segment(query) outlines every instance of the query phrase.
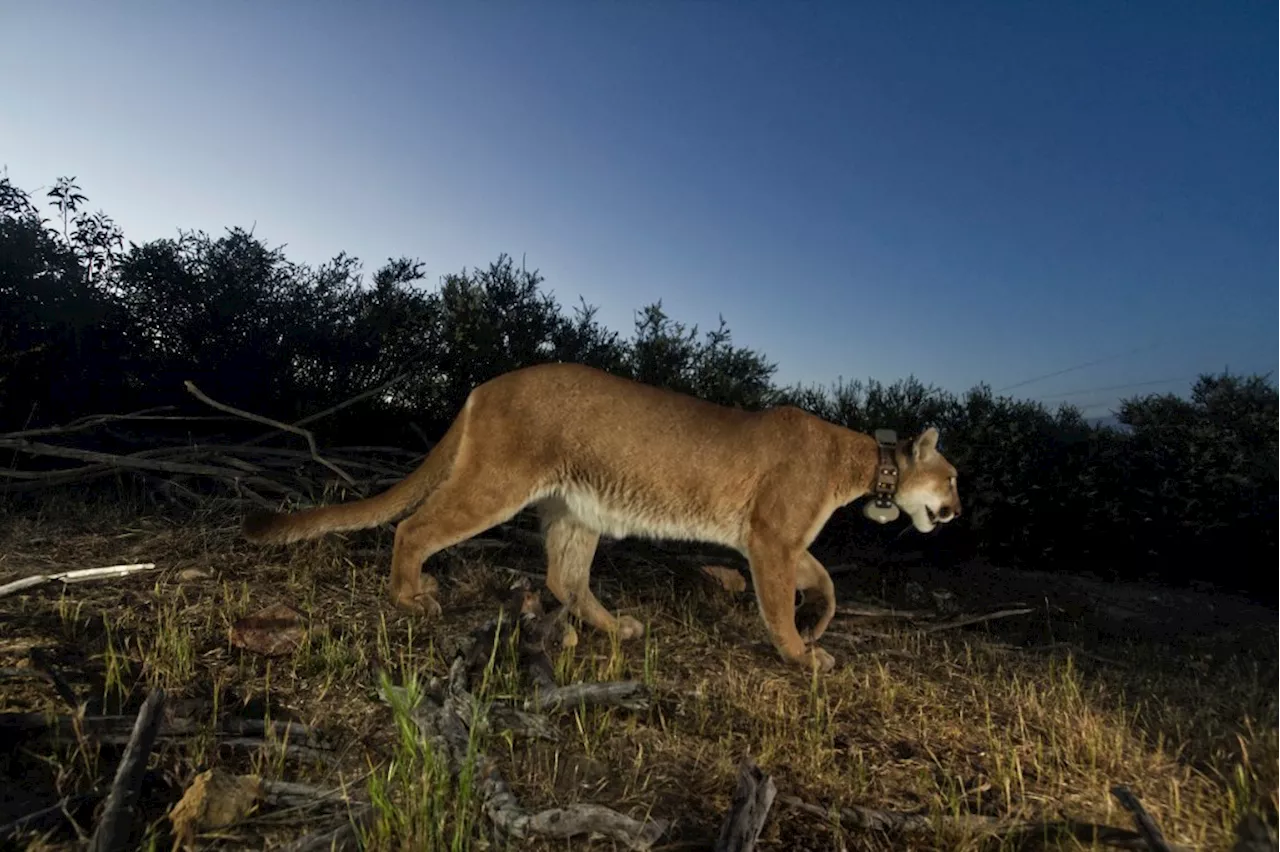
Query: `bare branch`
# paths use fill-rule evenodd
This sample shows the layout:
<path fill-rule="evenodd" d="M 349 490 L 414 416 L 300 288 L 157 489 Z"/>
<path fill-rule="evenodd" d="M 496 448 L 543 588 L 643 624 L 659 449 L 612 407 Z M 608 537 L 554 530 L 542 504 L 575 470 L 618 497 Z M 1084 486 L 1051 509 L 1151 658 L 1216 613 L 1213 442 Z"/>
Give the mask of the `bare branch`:
<path fill-rule="evenodd" d="M 780 794 L 776 800 L 787 806 L 827 821 L 834 817 L 843 828 L 897 834 L 935 834 L 943 828 L 981 833 L 1013 840 L 1013 848 L 1021 848 L 1019 841 L 1043 840 L 1055 836 L 1070 836 L 1082 842 L 1141 852 L 1148 849 L 1145 837 L 1130 830 L 1066 819 L 1057 821 L 1034 822 L 1002 819 L 975 814 L 945 815 L 930 815 L 922 813 L 907 813 L 852 806 L 830 809 L 808 803 L 792 795 Z M 1190 852 L 1179 847 L 1170 847 L 1167 852 Z"/>
<path fill-rule="evenodd" d="M 246 442 L 250 446 L 260 443 L 281 431 L 286 431 L 301 434 L 301 427 L 322 419 L 359 402 L 384 392 L 391 387 L 409 377 L 412 373 L 402 372 L 378 386 L 362 392 L 348 399 L 299 420 L 289 426 L 262 418 L 249 418 L 275 426 L 273 431 L 264 433 Z M 191 383 L 187 381 L 188 389 L 191 390 Z M 232 412 L 242 417 L 242 412 Z"/>
<path fill-rule="evenodd" d="M 776 786 L 771 777 L 763 772 L 748 756 L 742 763 L 731 809 L 722 824 L 713 852 L 753 852 L 767 819 L 776 795 Z"/>
<path fill-rule="evenodd" d="M 650 702 L 648 688 L 640 681 L 617 681 L 613 682 L 571 684 L 546 691 L 541 691 L 525 702 L 525 709 L 549 714 L 574 709 L 580 706 L 596 706 L 621 707 L 629 710 L 640 711 L 648 709 Z"/>
<path fill-rule="evenodd" d="M 1035 612 L 1034 608 L 1024 607 L 1022 608 L 1001 610 L 985 614 L 960 617 L 949 621 L 930 625 L 920 628 L 922 633 L 932 633 L 1010 617 L 1023 615 Z"/>
<path fill-rule="evenodd" d="M 111 852 L 124 848 L 130 832 L 136 801 L 148 760 L 163 721 L 164 689 L 158 688 L 150 693 L 140 709 L 127 746 L 121 760 L 101 818 L 90 842 L 90 852 Z"/>
<path fill-rule="evenodd" d="M 155 568 L 155 563 L 140 563 L 97 568 L 79 569 L 48 575 L 32 575 L 0 586 L 0 598 L 49 582 L 58 581 L 69 584 L 100 579 L 122 577 L 141 571 L 151 570 Z"/>
<path fill-rule="evenodd" d="M 1117 799 L 1122 806 L 1132 813 L 1137 826 L 1151 852 L 1172 852 L 1162 833 L 1151 816 L 1145 809 L 1135 794 L 1123 785 L 1117 785 L 1111 788 L 1112 795 Z"/>
<path fill-rule="evenodd" d="M 264 416 L 248 412 L 211 399 L 196 387 L 192 381 L 186 380 L 183 385 L 195 397 L 215 409 L 298 435 L 306 440 L 313 459 L 332 471 L 350 486 L 363 494 L 355 480 L 346 472 L 320 455 L 313 433 L 298 426 L 283 423 Z"/>

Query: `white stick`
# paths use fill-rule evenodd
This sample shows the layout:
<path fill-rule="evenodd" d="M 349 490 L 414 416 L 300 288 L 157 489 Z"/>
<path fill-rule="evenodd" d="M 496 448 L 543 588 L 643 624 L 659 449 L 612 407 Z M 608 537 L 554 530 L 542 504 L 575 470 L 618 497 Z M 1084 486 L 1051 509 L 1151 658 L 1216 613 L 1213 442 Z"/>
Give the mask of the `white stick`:
<path fill-rule="evenodd" d="M 109 566 L 97 568 L 80 569 L 48 575 L 33 575 L 0 586 L 0 598 L 49 582 L 58 581 L 68 584 L 106 578 L 121 577 L 141 571 L 155 569 L 155 563 L 140 563 Z"/>
<path fill-rule="evenodd" d="M 72 583 L 111 577 L 122 577 L 136 572 L 155 569 L 155 563 L 138 563 L 109 566 L 99 568 L 79 569 L 52 575 L 51 579 L 59 580 L 65 583 Z"/>
<path fill-rule="evenodd" d="M 51 578 L 44 575 L 36 575 L 17 580 L 0 587 L 0 597 L 19 592 L 25 589 L 39 585 L 49 581 Z"/>

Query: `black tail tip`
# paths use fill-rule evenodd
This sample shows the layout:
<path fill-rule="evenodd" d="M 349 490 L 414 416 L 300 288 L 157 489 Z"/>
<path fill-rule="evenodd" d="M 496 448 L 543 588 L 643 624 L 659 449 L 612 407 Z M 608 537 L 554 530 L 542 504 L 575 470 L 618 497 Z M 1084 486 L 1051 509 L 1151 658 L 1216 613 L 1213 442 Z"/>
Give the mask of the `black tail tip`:
<path fill-rule="evenodd" d="M 254 542 L 266 542 L 271 540 L 273 529 L 278 518 L 281 517 L 280 513 L 269 511 L 260 510 L 248 513 L 242 520 L 242 533 L 247 540 Z"/>

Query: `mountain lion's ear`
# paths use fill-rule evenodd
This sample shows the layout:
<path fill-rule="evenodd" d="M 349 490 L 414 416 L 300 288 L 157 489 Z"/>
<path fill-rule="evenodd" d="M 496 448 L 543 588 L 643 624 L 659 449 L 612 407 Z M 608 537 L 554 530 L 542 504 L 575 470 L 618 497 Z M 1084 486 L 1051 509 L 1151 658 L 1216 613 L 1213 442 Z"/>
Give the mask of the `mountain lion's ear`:
<path fill-rule="evenodd" d="M 914 460 L 918 462 L 928 461 L 937 452 L 936 447 L 939 436 L 935 427 L 929 427 L 913 442 L 912 451 Z"/>

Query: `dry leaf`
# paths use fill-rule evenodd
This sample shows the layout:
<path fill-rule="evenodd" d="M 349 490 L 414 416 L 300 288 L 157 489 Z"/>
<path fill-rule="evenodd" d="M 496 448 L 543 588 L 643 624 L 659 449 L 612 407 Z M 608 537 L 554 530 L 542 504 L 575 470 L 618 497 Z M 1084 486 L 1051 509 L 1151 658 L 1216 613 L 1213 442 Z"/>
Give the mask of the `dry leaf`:
<path fill-rule="evenodd" d="M 198 775 L 170 811 L 169 815 L 175 835 L 175 846 L 191 847 L 198 832 L 228 826 L 244 818 L 250 811 L 260 795 L 261 787 L 260 779 L 255 775 L 235 776 L 215 768 Z"/>
<path fill-rule="evenodd" d="M 303 641 L 305 630 L 301 615 L 286 605 L 277 603 L 239 620 L 232 626 L 230 640 L 237 647 L 266 656 L 279 656 L 295 652 Z"/>

